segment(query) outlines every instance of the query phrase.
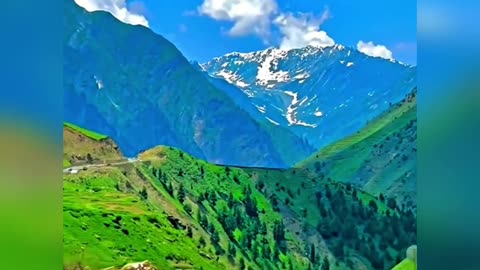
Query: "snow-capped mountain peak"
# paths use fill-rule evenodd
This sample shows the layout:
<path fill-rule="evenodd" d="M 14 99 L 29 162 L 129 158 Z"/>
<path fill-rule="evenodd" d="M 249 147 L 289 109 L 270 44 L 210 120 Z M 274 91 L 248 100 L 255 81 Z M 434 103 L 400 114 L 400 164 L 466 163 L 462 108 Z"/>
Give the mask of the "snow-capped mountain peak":
<path fill-rule="evenodd" d="M 222 79 L 235 86 L 249 98 L 250 102 L 258 106 L 254 111 L 259 112 L 262 120 L 274 125 L 279 125 L 289 128 L 318 147 L 352 133 L 360 128 L 368 121 L 388 108 L 388 104 L 400 101 L 415 85 L 415 67 L 404 65 L 397 61 L 368 56 L 353 48 L 337 44 L 329 47 L 308 46 L 298 49 L 284 50 L 273 48 L 247 53 L 234 52 L 213 59 L 201 66 L 213 77 Z"/>

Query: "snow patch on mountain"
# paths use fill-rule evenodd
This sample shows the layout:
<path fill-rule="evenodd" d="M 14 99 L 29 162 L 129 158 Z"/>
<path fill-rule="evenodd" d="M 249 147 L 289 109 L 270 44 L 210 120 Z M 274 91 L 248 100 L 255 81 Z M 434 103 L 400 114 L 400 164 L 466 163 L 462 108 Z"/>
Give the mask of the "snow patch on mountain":
<path fill-rule="evenodd" d="M 96 76 L 94 76 L 95 81 L 97 85 L 98 90 L 104 89 L 103 88 L 104 86 L 102 80 L 100 79 Z"/>
<path fill-rule="evenodd" d="M 305 73 L 302 73 L 297 75 L 292 78 L 296 79 L 303 80 L 309 77 L 310 77 L 310 73 L 309 75 L 306 71 Z"/>
<path fill-rule="evenodd" d="M 272 104 L 271 106 L 281 112 L 285 111 L 283 109 L 276 106 Z"/>
<path fill-rule="evenodd" d="M 266 119 L 275 125 L 278 125 L 276 126 L 281 125 L 279 123 L 273 120 L 268 117 L 265 117 Z"/>
<path fill-rule="evenodd" d="M 302 106 L 308 99 L 308 97 L 306 97 L 302 99 L 299 104 L 298 107 Z"/>
<path fill-rule="evenodd" d="M 256 75 L 257 84 L 264 86 L 268 84 L 268 83 L 272 81 L 279 82 L 286 82 L 290 80 L 290 77 L 288 71 L 280 71 L 272 72 L 271 67 L 275 70 L 278 68 L 278 63 L 279 59 L 283 58 L 287 55 L 287 51 L 276 49 L 272 49 L 264 52 L 266 56 L 264 61 L 260 65 L 258 68 L 257 77 Z"/>
<path fill-rule="evenodd" d="M 244 88 L 249 86 L 249 84 L 244 82 L 240 80 L 239 76 L 234 73 L 230 71 L 227 71 L 223 69 L 216 73 L 215 74 L 215 75 L 221 77 L 229 83 L 231 84 L 235 84 L 237 86 L 241 88 Z M 221 67 L 226 66 L 224 65 L 229 63 L 225 63 L 221 65 L 223 66 Z"/>
<path fill-rule="evenodd" d="M 302 99 L 302 101 L 299 101 L 298 97 L 298 93 L 296 93 L 289 91 L 284 91 L 284 93 L 292 97 L 292 99 L 291 103 L 288 107 L 287 109 L 286 118 L 290 126 L 291 125 L 298 125 L 315 128 L 318 125 L 310 124 L 309 124 L 300 120 L 296 118 L 297 116 L 297 110 L 299 106 L 307 100 L 307 98 Z"/>
<path fill-rule="evenodd" d="M 261 106 L 255 105 L 259 112 L 264 113 L 266 112 L 266 106 L 265 105 Z"/>
<path fill-rule="evenodd" d="M 254 93 L 247 89 L 243 89 L 243 92 L 250 98 L 251 98 L 255 97 Z"/>
<path fill-rule="evenodd" d="M 236 76 L 231 72 L 223 70 L 221 70 L 214 75 L 216 75 L 221 77 L 227 81 L 227 82 L 232 83 L 233 83 Z"/>
<path fill-rule="evenodd" d="M 201 69 L 203 72 L 208 72 L 204 66 L 203 64 L 197 64 Z"/>
<path fill-rule="evenodd" d="M 237 80 L 235 83 L 236 85 L 242 88 L 248 87 L 250 85 L 240 80 Z"/>

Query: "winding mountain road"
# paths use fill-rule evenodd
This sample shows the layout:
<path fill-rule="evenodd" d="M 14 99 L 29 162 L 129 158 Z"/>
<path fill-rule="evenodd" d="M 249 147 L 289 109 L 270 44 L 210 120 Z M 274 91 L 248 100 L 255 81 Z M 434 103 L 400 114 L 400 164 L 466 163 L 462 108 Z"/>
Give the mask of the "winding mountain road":
<path fill-rule="evenodd" d="M 92 164 L 78 165 L 80 166 L 73 166 L 66 168 L 63 169 L 63 173 L 72 173 L 70 172 L 77 170 L 75 171 L 81 170 L 85 168 L 98 167 L 113 166 L 126 164 L 131 163 L 135 163 L 141 161 L 136 158 L 130 158 L 126 160 L 118 162 L 110 163 Z"/>

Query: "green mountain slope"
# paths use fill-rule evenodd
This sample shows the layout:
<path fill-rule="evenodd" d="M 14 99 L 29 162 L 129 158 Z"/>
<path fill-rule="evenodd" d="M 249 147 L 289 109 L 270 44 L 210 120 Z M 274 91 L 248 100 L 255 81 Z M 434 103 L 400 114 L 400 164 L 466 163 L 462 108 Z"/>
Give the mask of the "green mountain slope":
<path fill-rule="evenodd" d="M 413 261 L 407 258 L 398 264 L 393 268 L 390 270 L 416 270 L 415 265 Z"/>
<path fill-rule="evenodd" d="M 64 260 L 66 270 L 79 265 L 100 269 L 113 266 L 117 268 L 130 262 L 149 261 L 160 269 L 313 269 L 329 265 L 329 269 L 389 269 L 403 258 L 405 248 L 415 241 L 413 214 L 389 207 L 383 202 L 370 195 L 340 183 L 316 181 L 296 170 L 270 170 L 237 168 L 212 165 L 171 147 L 157 147 L 139 155 L 139 162 L 114 166 L 90 167 L 75 173 L 64 175 Z"/>
<path fill-rule="evenodd" d="M 103 140 L 108 138 L 108 136 L 101 134 L 97 133 L 93 131 L 88 130 L 75 125 L 67 122 L 64 122 L 64 128 L 68 128 L 78 132 L 83 135 L 91 139 L 98 140 L 98 141 Z"/>
<path fill-rule="evenodd" d="M 287 167 L 311 154 L 314 149 L 286 129 L 272 129 L 255 121 L 249 114 L 238 107 L 228 95 L 211 84 L 200 71 L 193 67 L 177 48 L 163 37 L 142 26 L 135 26 L 122 23 L 107 12 L 87 12 L 70 0 L 65 0 L 64 33 L 64 120 L 107 135 L 114 139 L 126 156 L 132 157 L 145 150 L 158 145 L 170 145 L 181 148 L 195 156 L 216 163 L 235 165 L 277 167 Z"/>
<path fill-rule="evenodd" d="M 351 184 L 369 193 L 393 198 L 410 206 L 416 206 L 416 93 L 415 89 L 411 94 L 406 97 L 402 103 L 392 106 L 390 110 L 380 117 L 370 123 L 363 129 L 357 133 L 328 146 L 304 161 L 296 165 L 321 178 Z"/>

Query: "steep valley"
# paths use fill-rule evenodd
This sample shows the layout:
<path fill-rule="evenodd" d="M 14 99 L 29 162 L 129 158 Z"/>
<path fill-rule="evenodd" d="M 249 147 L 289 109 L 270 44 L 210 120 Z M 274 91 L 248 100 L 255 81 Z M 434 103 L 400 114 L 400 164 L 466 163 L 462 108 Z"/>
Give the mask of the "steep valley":
<path fill-rule="evenodd" d="M 139 154 L 137 162 L 115 166 L 107 164 L 101 167 L 91 167 L 64 175 L 64 255 L 65 269 L 78 269 L 77 266 L 101 269 L 108 267 L 120 267 L 127 263 L 147 260 L 160 269 L 314 269 L 318 267 L 329 267 L 323 269 L 389 269 L 403 259 L 406 248 L 416 241 L 413 211 L 390 205 L 383 200 L 357 189 L 350 185 L 332 181 L 321 181 L 297 168 L 288 170 L 241 168 L 213 165 L 195 158 L 180 150 L 162 145 Z"/>

